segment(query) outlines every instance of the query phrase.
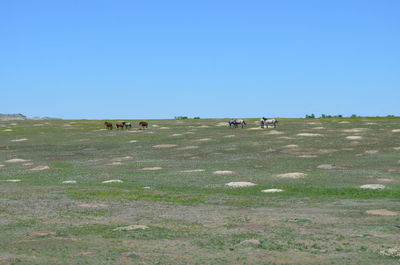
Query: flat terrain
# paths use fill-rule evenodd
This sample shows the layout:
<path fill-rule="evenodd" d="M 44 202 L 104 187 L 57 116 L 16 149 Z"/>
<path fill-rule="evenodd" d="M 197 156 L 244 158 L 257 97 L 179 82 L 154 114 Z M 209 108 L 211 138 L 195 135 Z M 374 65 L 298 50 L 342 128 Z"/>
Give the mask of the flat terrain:
<path fill-rule="evenodd" d="M 48 121 L 0 121 L 0 264 L 365 264 L 400 264 L 400 119 L 366 118 L 362 119 L 282 119 L 278 128 L 260 129 L 256 119 L 248 119 L 247 129 L 229 129 L 224 120 L 151 120 L 148 130 L 138 130 L 136 120 L 131 131 L 104 130 L 103 121 L 70 120 Z M 249 182 L 257 185 L 245 187 L 228 187 L 229 182 Z M 261 192 L 269 189 L 280 189 L 282 192 Z"/>

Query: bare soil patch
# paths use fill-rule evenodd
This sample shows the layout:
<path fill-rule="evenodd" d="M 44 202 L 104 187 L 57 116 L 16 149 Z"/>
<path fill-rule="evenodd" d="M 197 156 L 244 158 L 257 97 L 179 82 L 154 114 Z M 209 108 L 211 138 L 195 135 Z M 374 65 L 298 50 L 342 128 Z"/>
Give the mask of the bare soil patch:
<path fill-rule="evenodd" d="M 366 185 L 361 185 L 360 188 L 363 189 L 374 189 L 372 190 L 384 189 L 385 187 L 384 185 L 380 184 L 364 184 Z"/>
<path fill-rule="evenodd" d="M 48 166 L 39 166 L 35 167 L 29 170 L 34 171 L 41 171 L 50 169 L 50 167 Z"/>
<path fill-rule="evenodd" d="M 16 139 L 10 141 L 12 142 L 19 142 L 26 141 L 29 139 L 25 138 L 19 138 L 21 139 Z"/>
<path fill-rule="evenodd" d="M 316 167 L 319 169 L 331 170 L 336 169 L 341 169 L 341 167 L 335 165 L 329 164 L 322 164 Z"/>
<path fill-rule="evenodd" d="M 31 160 L 22 159 L 14 158 L 15 159 L 11 159 L 4 161 L 9 163 L 13 163 L 26 162 Z"/>
<path fill-rule="evenodd" d="M 104 207 L 108 207 L 109 205 L 103 203 L 99 203 L 93 202 L 91 203 L 81 203 L 77 204 L 77 206 L 87 208 L 95 208 Z"/>
<path fill-rule="evenodd" d="M 217 175 L 228 175 L 235 174 L 235 173 L 234 171 L 224 170 L 220 170 L 212 172 Z"/>
<path fill-rule="evenodd" d="M 263 190 L 260 192 L 267 193 L 273 193 L 282 192 L 285 190 L 279 189 L 265 189 L 267 190 Z"/>
<path fill-rule="evenodd" d="M 249 187 L 257 185 L 258 184 L 255 184 L 251 182 L 229 182 L 224 185 L 235 188 L 245 187 Z"/>
<path fill-rule="evenodd" d="M 364 213 L 375 215 L 386 216 L 395 216 L 400 215 L 400 213 L 398 212 L 391 211 L 386 209 L 377 209 L 375 210 L 368 210 Z"/>
<path fill-rule="evenodd" d="M 153 148 L 170 148 L 178 146 L 175 144 L 160 144 L 158 145 L 154 145 Z"/>
<path fill-rule="evenodd" d="M 146 167 L 139 170 L 146 171 L 151 171 L 162 170 L 162 167 Z"/>
<path fill-rule="evenodd" d="M 104 181 L 101 183 L 106 183 L 104 184 L 111 183 L 123 183 L 123 181 L 118 179 L 113 179 L 111 180 Z"/>
<path fill-rule="evenodd" d="M 178 150 L 190 150 L 199 148 L 199 146 L 186 146 L 182 147 L 176 149 Z"/>
<path fill-rule="evenodd" d="M 313 137 L 318 137 L 323 136 L 322 134 L 312 133 L 300 133 L 296 135 L 298 136 Z"/>
<path fill-rule="evenodd" d="M 186 173 L 201 172 L 202 172 L 206 171 L 204 170 L 206 169 L 194 169 L 190 170 L 184 170 L 179 172 Z"/>
<path fill-rule="evenodd" d="M 307 174 L 299 172 L 294 172 L 290 173 L 280 174 L 276 175 L 276 177 L 283 178 L 289 178 L 294 179 L 303 178 L 307 176 Z"/>
<path fill-rule="evenodd" d="M 360 140 L 364 138 L 361 136 L 347 136 L 346 139 L 351 140 Z"/>
<path fill-rule="evenodd" d="M 130 226 L 119 227 L 112 230 L 115 231 L 122 231 L 139 230 L 145 230 L 149 228 L 148 226 L 144 225 L 128 225 Z"/>

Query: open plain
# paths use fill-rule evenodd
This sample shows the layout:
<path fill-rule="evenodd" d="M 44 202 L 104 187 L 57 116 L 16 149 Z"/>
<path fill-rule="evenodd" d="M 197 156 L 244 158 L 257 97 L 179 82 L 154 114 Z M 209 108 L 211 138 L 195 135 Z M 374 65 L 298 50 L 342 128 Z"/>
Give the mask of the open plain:
<path fill-rule="evenodd" d="M 257 119 L 247 119 L 247 128 L 228 128 L 227 119 L 187 120 L 150 120 L 148 129 L 138 130 L 138 121 L 132 121 L 133 128 L 129 130 L 105 130 L 104 121 L 78 120 L 23 121 L 0 121 L 0 264 L 365 264 L 400 264 L 400 120 L 395 118 L 357 118 L 352 119 L 281 119 L 278 128 L 260 129 Z"/>

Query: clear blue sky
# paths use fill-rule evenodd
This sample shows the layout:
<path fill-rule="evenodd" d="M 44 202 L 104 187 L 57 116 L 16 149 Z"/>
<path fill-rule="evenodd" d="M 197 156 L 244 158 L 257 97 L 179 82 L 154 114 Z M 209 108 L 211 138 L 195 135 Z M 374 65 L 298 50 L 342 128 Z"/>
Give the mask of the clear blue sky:
<path fill-rule="evenodd" d="M 1 0 L 0 5 L 0 113 L 21 113 L 31 116 L 52 116 L 66 118 L 170 118 L 181 115 L 207 117 L 302 117 L 307 113 L 377 115 L 400 114 L 400 1 L 396 0 L 262 0 L 258 1 L 210 0 L 176 1 L 92 0 L 25 0 Z"/>

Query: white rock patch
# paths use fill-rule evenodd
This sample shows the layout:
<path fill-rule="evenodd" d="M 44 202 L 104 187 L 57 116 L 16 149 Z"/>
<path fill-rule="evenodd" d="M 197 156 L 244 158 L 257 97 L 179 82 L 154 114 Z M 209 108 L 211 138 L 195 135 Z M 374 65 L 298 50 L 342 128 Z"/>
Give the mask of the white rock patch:
<path fill-rule="evenodd" d="M 199 172 L 203 172 L 206 170 L 204 169 L 193 169 L 191 170 L 184 170 L 180 172 L 184 173 L 188 173 Z"/>
<path fill-rule="evenodd" d="M 63 181 L 62 184 L 74 184 L 78 183 L 74 180 L 66 180 L 68 181 Z"/>
<path fill-rule="evenodd" d="M 380 189 L 384 189 L 385 187 L 384 185 L 380 184 L 366 184 L 359 187 L 362 189 L 374 189 L 372 190 Z"/>
<path fill-rule="evenodd" d="M 368 150 L 363 153 L 370 155 L 379 153 L 379 151 L 377 150 Z"/>
<path fill-rule="evenodd" d="M 400 132 L 400 129 L 393 129 L 392 132 Z"/>
<path fill-rule="evenodd" d="M 130 140 L 129 143 L 136 143 L 138 141 L 136 140 Z"/>
<path fill-rule="evenodd" d="M 21 180 L 19 179 L 9 179 L 4 181 L 9 182 L 13 182 L 11 183 L 21 182 Z"/>
<path fill-rule="evenodd" d="M 163 168 L 161 167 L 147 167 L 140 169 L 143 171 L 153 171 L 160 170 Z"/>
<path fill-rule="evenodd" d="M 16 139 L 10 141 L 12 142 L 19 142 L 26 141 L 29 139 L 25 138 L 19 138 L 21 139 Z"/>
<path fill-rule="evenodd" d="M 144 230 L 149 228 L 148 226 L 142 225 L 132 225 L 128 226 L 120 227 L 113 229 L 113 231 L 122 231 L 139 230 Z"/>
<path fill-rule="evenodd" d="M 360 136 L 347 136 L 346 139 L 351 140 L 360 140 L 364 137 Z"/>
<path fill-rule="evenodd" d="M 160 144 L 158 145 L 154 145 L 153 148 L 170 148 L 178 146 L 175 144 Z"/>
<path fill-rule="evenodd" d="M 225 185 L 231 187 L 237 188 L 238 187 L 249 187 L 257 185 L 258 184 L 256 184 L 249 182 L 228 182 L 230 183 L 226 183 Z"/>
<path fill-rule="evenodd" d="M 300 146 L 293 144 L 289 144 L 291 145 L 282 146 L 285 148 L 297 148 Z"/>
<path fill-rule="evenodd" d="M 235 173 L 236 172 L 225 170 L 220 170 L 212 172 L 217 175 L 230 175 Z"/>
<path fill-rule="evenodd" d="M 48 166 L 39 166 L 35 167 L 29 170 L 34 171 L 40 171 L 50 169 L 50 167 Z"/>
<path fill-rule="evenodd" d="M 313 137 L 317 137 L 322 136 L 322 134 L 310 133 L 300 133 L 296 135 L 298 136 Z"/>
<path fill-rule="evenodd" d="M 10 159 L 5 161 L 5 162 L 12 163 L 24 162 L 31 161 L 29 160 L 15 158 L 14 159 Z"/>
<path fill-rule="evenodd" d="M 104 181 L 101 183 L 123 183 L 123 181 L 118 179 L 114 179 L 110 180 Z"/>
<path fill-rule="evenodd" d="M 307 176 L 307 174 L 299 172 L 293 172 L 291 173 L 280 174 L 276 175 L 276 176 L 280 178 L 288 178 L 295 179 L 302 178 Z"/>
<path fill-rule="evenodd" d="M 282 192 L 285 190 L 279 189 L 265 189 L 267 190 L 263 190 L 260 192 L 267 193 L 271 193 Z"/>

